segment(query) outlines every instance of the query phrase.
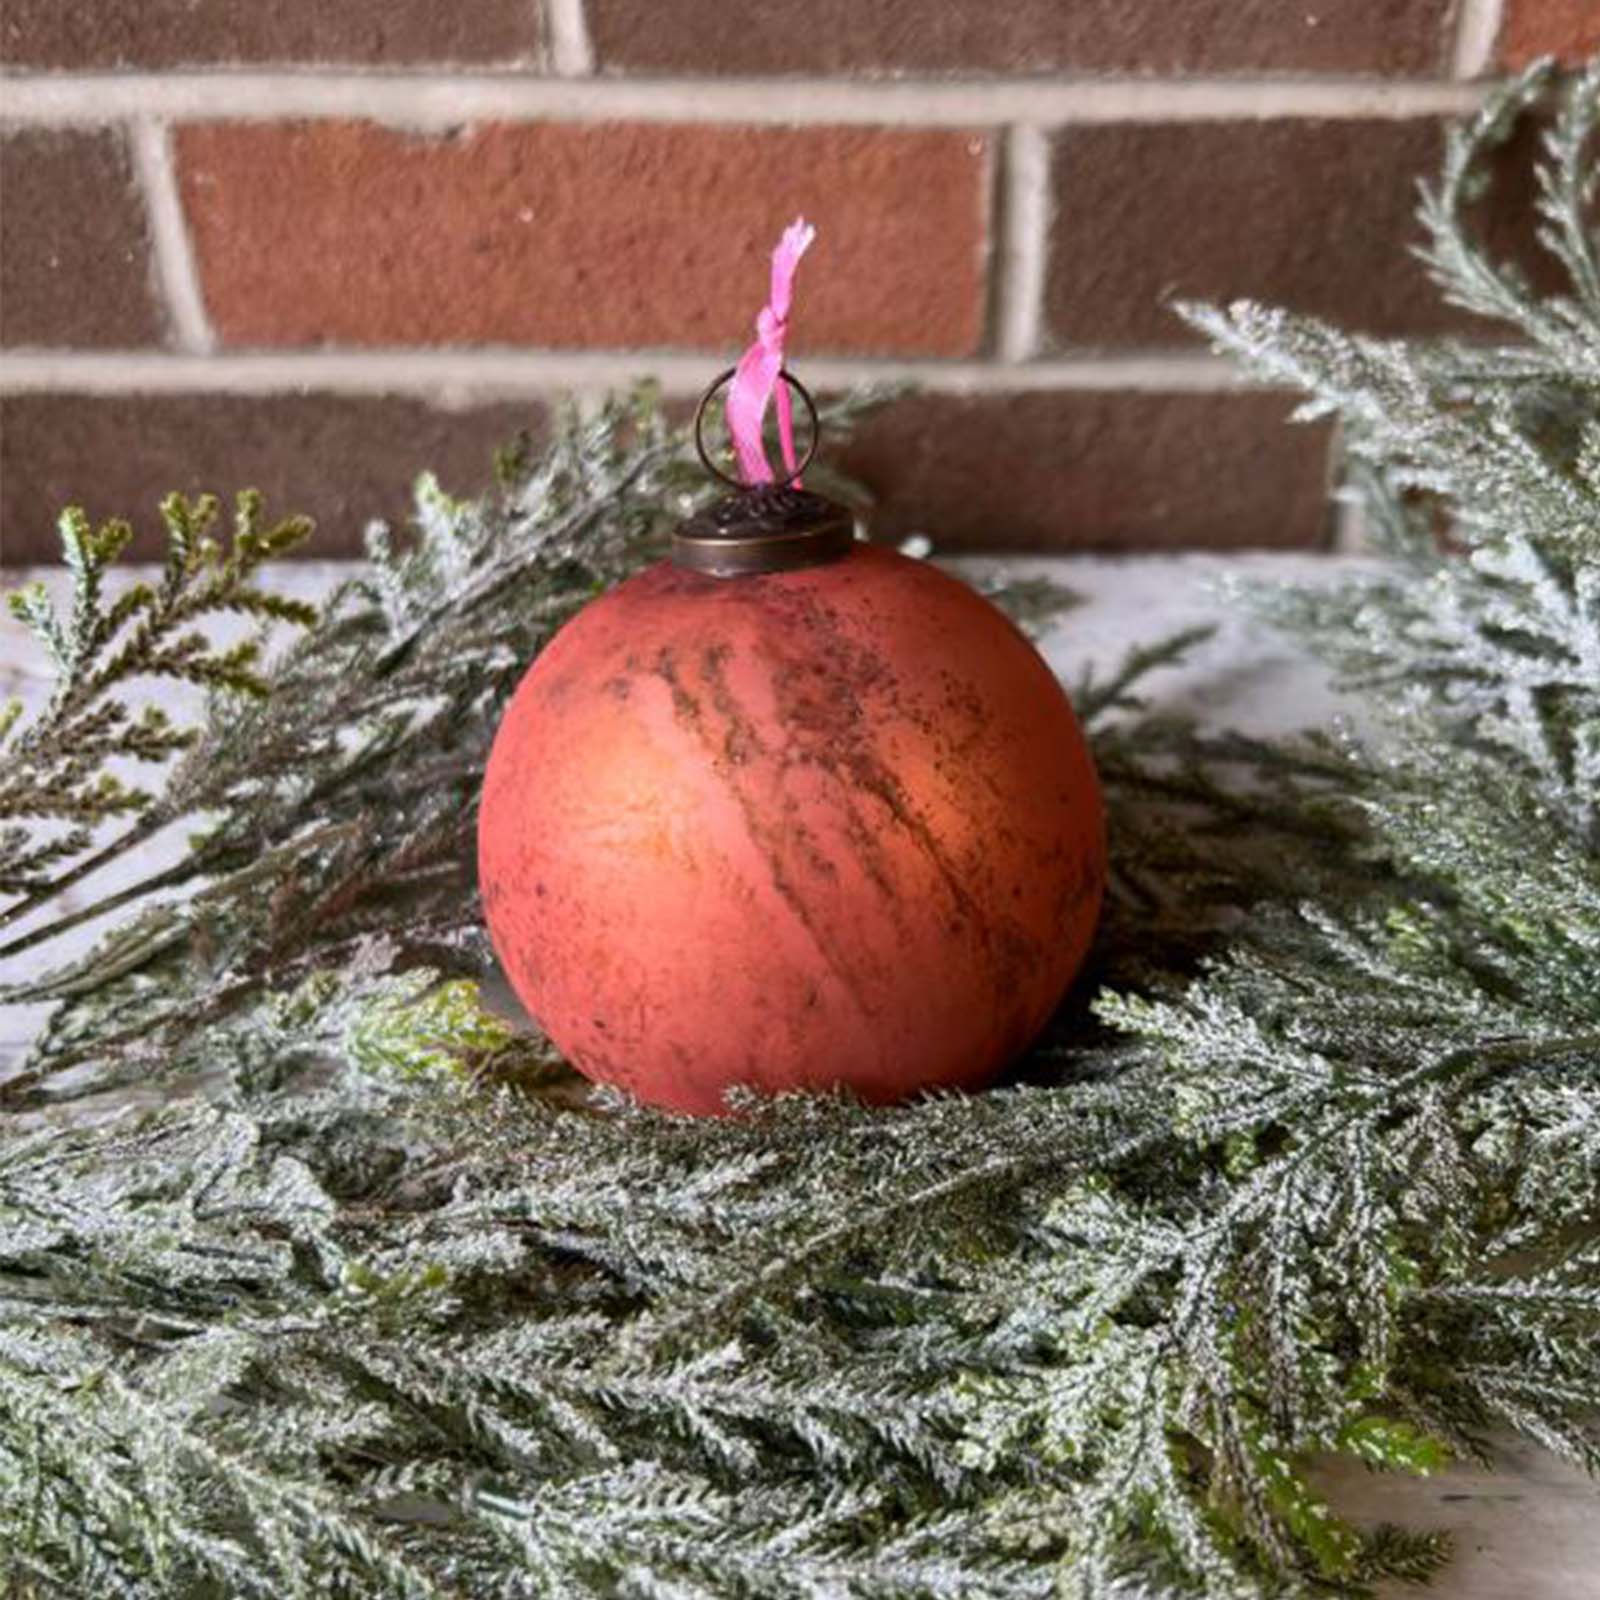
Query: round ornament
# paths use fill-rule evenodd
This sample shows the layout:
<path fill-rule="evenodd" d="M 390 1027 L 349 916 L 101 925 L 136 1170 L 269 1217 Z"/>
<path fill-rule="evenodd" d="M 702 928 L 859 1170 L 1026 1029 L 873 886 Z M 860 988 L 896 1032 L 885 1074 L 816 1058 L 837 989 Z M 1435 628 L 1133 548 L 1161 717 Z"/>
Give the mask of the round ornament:
<path fill-rule="evenodd" d="M 1023 634 L 975 590 L 927 563 L 856 541 L 848 511 L 799 486 L 786 388 L 775 388 L 787 475 L 776 482 L 760 449 L 759 422 L 779 376 L 789 277 L 811 235 L 797 223 L 774 258 L 774 295 L 732 386 L 728 416 L 748 481 L 676 530 L 672 555 L 588 605 L 539 654 L 508 706 L 488 760 L 479 816 L 480 885 L 491 938 L 516 993 L 567 1058 L 590 1078 L 677 1112 L 720 1113 L 736 1085 L 762 1093 L 843 1088 L 878 1104 L 928 1090 L 980 1088 L 1028 1046 L 1059 1002 L 1093 937 L 1106 872 L 1102 802 L 1087 746 L 1059 682 Z"/>

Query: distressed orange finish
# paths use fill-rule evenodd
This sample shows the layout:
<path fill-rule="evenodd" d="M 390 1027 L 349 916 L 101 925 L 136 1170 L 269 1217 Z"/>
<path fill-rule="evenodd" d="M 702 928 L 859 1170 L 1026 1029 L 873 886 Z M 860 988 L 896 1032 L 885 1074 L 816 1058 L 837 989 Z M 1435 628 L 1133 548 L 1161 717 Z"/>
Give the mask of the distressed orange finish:
<path fill-rule="evenodd" d="M 488 764 L 479 823 L 480 882 L 493 943 L 521 999 L 580 1071 L 664 1108 L 713 1114 L 733 1084 L 768 1092 L 844 1085 L 871 1102 L 890 1102 L 928 1088 L 975 1088 L 989 1081 L 1040 1030 L 1076 971 L 1094 930 L 1106 870 L 1101 799 L 1089 755 L 1061 687 L 1025 637 L 987 601 L 937 569 L 881 549 L 858 547 L 842 561 L 787 573 L 719 580 L 660 563 L 578 614 L 537 659 L 509 705 Z"/>

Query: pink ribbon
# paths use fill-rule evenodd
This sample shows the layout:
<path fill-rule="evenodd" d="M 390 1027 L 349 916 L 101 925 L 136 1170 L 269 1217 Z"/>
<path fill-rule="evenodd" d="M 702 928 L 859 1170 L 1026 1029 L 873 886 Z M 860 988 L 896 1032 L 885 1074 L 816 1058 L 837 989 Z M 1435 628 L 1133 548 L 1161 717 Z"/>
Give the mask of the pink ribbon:
<path fill-rule="evenodd" d="M 815 236 L 815 229 L 799 217 L 785 231 L 772 256 L 769 302 L 757 317 L 756 338 L 738 362 L 726 404 L 726 419 L 743 479 L 750 484 L 774 483 L 775 475 L 766 457 L 762 436 L 766 411 L 776 392 L 776 413 L 786 479 L 798 483 L 793 436 L 792 401 L 787 387 L 778 381 L 783 365 L 794 279 L 798 263 Z"/>

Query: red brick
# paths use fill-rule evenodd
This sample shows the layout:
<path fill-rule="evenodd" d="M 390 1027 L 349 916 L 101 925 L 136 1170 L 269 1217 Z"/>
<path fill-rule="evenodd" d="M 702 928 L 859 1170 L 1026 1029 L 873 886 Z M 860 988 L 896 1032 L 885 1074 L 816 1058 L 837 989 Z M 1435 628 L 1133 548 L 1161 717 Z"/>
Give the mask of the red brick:
<path fill-rule="evenodd" d="M 1578 67 L 1600 50 L 1600 4 L 1595 0 L 1507 0 L 1497 48 L 1501 65 L 1516 70 L 1542 55 L 1553 55 L 1569 66 Z"/>
<path fill-rule="evenodd" d="M 168 67 L 217 63 L 357 63 L 362 65 L 531 62 L 540 59 L 540 15 L 536 0 L 338 0 L 130 0 L 8 0 L 0 19 L 0 60 L 15 66 L 77 70 Z"/>
<path fill-rule="evenodd" d="M 110 131 L 18 130 L 0 139 L 0 343 L 10 346 L 130 347 L 160 342 L 165 322 L 154 293 L 143 204 L 133 190 L 129 156 L 119 135 Z"/>
<path fill-rule="evenodd" d="M 812 0 L 801 10 L 788 0 L 588 0 L 589 23 L 602 70 L 618 72 L 952 74 L 1080 72 L 1135 73 L 1246 73 L 1292 71 L 1399 74 L 1431 74 L 1443 65 L 1451 0 L 1182 0 L 940 0 Z"/>
<path fill-rule="evenodd" d="M 1440 130 L 1432 121 L 1352 122 L 1288 121 L 1075 127 L 1060 134 L 1054 147 L 1054 222 L 1046 289 L 1046 320 L 1051 338 L 1059 347 L 1178 346 L 1192 338 L 1163 302 L 1176 297 L 1229 300 L 1246 296 L 1285 305 L 1373 333 L 1435 332 L 1461 326 L 1461 316 L 1442 306 L 1421 264 L 1405 253 L 1421 236 L 1415 217 L 1417 178 L 1435 175 L 1442 149 Z"/>
<path fill-rule="evenodd" d="M 223 340 L 233 345 L 436 345 L 453 343 L 728 348 L 745 339 L 766 287 L 768 255 L 784 223 L 801 211 L 819 225 L 819 240 L 802 271 L 794 334 L 798 349 L 950 356 L 974 353 L 981 337 L 985 290 L 984 231 L 991 159 L 984 135 L 943 130 L 737 127 L 647 124 L 487 124 L 451 137 L 425 137 L 355 121 L 208 125 L 180 128 L 176 142 L 183 199 L 191 222 L 208 308 Z"/>
<path fill-rule="evenodd" d="M 1315 547 L 1327 533 L 1327 427 L 1288 426 L 1289 399 L 1262 393 L 1196 394 L 1068 391 L 963 397 L 927 394 L 910 398 L 863 423 L 852 440 L 831 454 L 841 467 L 870 486 L 879 498 L 873 521 L 874 537 L 895 539 L 920 531 L 945 550 L 1144 550 L 1182 548 Z"/>
<path fill-rule="evenodd" d="M 501 403 L 452 412 L 410 398 L 316 394 L 270 396 L 18 394 L 0 400 L 0 554 L 11 564 L 58 559 L 55 517 L 66 503 L 83 505 L 92 517 L 125 516 L 141 531 L 133 553 L 149 557 L 158 551 L 156 504 L 168 491 L 233 493 L 247 486 L 262 490 L 269 514 L 309 513 L 319 525 L 307 550 L 310 555 L 349 555 L 360 551 L 363 526 L 373 517 L 401 518 L 410 504 L 410 485 L 423 468 L 435 469 L 447 491 L 474 494 L 489 482 L 494 450 L 524 429 L 542 432 L 546 410 L 536 402 Z"/>

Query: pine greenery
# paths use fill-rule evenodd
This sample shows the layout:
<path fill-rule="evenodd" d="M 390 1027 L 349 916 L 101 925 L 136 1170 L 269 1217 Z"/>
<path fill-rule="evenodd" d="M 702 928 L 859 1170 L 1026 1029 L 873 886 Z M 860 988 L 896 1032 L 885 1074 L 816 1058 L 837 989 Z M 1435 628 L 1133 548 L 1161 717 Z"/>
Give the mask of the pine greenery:
<path fill-rule="evenodd" d="M 571 611 L 651 554 L 690 481 L 682 441 L 643 403 L 570 424 L 540 460 L 508 460 L 502 496 L 462 505 L 425 479 L 408 538 L 374 537 L 368 563 L 313 616 L 257 587 L 260 564 L 298 537 L 245 499 L 228 553 L 209 542 L 215 506 L 169 501 L 166 577 L 107 605 L 101 585 L 126 531 L 63 521 L 76 598 L 64 621 L 28 591 L 12 603 L 56 661 L 61 687 L 38 720 L 5 727 L 0 822 L 12 1001 L 56 1002 L 30 1060 L 0 1090 L 0 1550 L 11 1596 L 617 1596 L 635 1600 L 1002 1600 L 1356 1592 L 1381 1574 L 1427 1575 L 1445 1553 L 1430 1537 L 1345 1526 L 1309 1487 L 1306 1463 L 1325 1451 L 1412 1473 L 1482 1451 L 1498 1426 L 1600 1468 L 1600 273 L 1592 230 L 1600 66 L 1563 88 L 1543 159 L 1543 235 L 1569 286 L 1544 299 L 1473 240 L 1465 219 L 1486 162 L 1549 79 L 1531 72 L 1453 138 L 1443 179 L 1423 200 L 1430 266 L 1452 300 L 1512 325 L 1514 344 L 1429 347 L 1364 339 L 1254 305 L 1190 312 L 1222 345 L 1339 419 L 1378 558 L 1340 581 L 1246 597 L 1314 646 L 1367 705 L 1372 725 L 1268 743 L 1155 718 L 1134 694 L 1182 640 L 1077 686 L 1111 796 L 1117 883 L 1088 992 L 1014 1087 L 887 1112 L 798 1097 L 716 1123 L 673 1119 L 583 1095 L 544 1043 L 485 1010 L 475 987 L 490 965 L 470 885 L 471 805 L 498 711 L 527 661 Z M 96 903 L 126 912 L 88 955 L 42 974 L 60 891 L 175 823 L 195 830 L 181 862 Z M 195 728 L 129 714 L 122 693 L 136 675 L 200 679 L 211 702 Z M 221 608 L 289 626 L 276 650 L 213 651 L 190 628 Z M 163 763 L 154 797 L 108 779 L 113 757 Z"/>

